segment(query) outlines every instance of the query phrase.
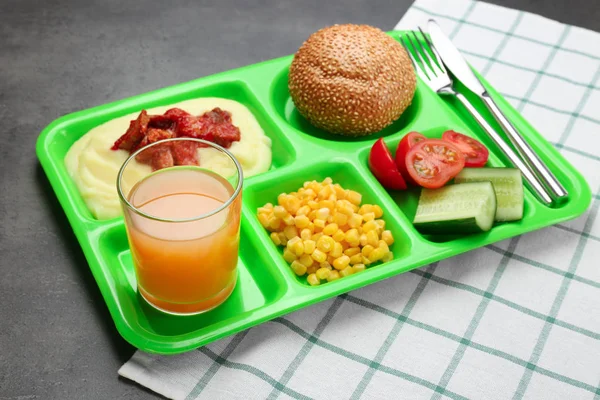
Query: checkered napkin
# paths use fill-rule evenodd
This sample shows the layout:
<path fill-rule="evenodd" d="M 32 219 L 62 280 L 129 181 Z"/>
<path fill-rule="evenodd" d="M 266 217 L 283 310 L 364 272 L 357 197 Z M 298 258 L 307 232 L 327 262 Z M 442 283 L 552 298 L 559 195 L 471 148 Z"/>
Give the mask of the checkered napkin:
<path fill-rule="evenodd" d="M 468 0 L 417 0 L 395 28 L 410 29 L 434 16 L 467 58 L 562 154 L 585 175 L 595 196 L 587 213 L 576 220 L 494 244 L 357 290 L 250 329 L 191 352 L 175 356 L 156 356 L 139 351 L 119 370 L 119 374 L 169 398 L 184 399 L 271 399 L 298 398 L 335 399 L 414 398 L 533 399 L 600 399 L 600 220 L 597 216 L 600 202 L 600 34 L 522 12 Z"/>

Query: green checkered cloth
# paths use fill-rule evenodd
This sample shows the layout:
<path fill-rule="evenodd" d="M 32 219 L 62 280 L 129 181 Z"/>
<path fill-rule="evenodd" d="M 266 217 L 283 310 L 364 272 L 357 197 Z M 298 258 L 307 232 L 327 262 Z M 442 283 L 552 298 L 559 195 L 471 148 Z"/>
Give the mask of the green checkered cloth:
<path fill-rule="evenodd" d="M 169 398 L 184 399 L 268 399 L 303 398 L 326 399 L 425 398 L 522 399 L 600 399 L 600 223 L 597 218 L 600 198 L 600 34 L 522 12 L 468 0 L 418 0 L 395 28 L 410 29 L 434 16 L 467 58 L 562 154 L 585 175 L 595 195 L 591 209 L 578 219 L 482 248 L 369 286 L 307 308 L 182 355 L 161 357 L 139 351 L 119 370 L 119 374 Z"/>

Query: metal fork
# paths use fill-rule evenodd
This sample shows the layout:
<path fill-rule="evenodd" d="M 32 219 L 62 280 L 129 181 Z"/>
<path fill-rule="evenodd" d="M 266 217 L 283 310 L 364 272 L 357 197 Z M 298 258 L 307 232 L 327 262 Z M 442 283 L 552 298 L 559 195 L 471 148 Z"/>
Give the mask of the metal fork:
<path fill-rule="evenodd" d="M 456 97 L 475 119 L 481 127 L 508 158 L 513 165 L 520 170 L 526 182 L 538 199 L 547 205 L 552 205 L 552 198 L 533 170 L 528 166 L 502 138 L 475 108 L 466 97 L 454 89 L 452 80 L 445 68 L 438 53 L 429 39 L 419 27 L 422 37 L 421 41 L 415 31 L 401 35 L 401 42 L 408 54 L 419 77 L 435 92 L 440 95 L 448 95 Z"/>

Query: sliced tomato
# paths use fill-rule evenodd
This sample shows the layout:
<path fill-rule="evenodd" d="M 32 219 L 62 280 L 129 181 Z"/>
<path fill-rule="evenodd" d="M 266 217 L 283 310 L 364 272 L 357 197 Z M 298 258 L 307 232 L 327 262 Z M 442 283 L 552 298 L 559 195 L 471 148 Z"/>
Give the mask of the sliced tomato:
<path fill-rule="evenodd" d="M 370 152 L 368 162 L 370 170 L 377 179 L 385 188 L 395 190 L 404 190 L 407 186 L 393 159 L 391 154 L 384 141 L 383 138 L 381 138 L 375 142 Z"/>
<path fill-rule="evenodd" d="M 406 166 L 405 160 L 409 150 L 416 144 L 428 138 L 416 131 L 412 131 L 405 135 L 399 143 L 397 149 L 395 158 L 397 167 L 401 173 L 404 178 L 406 182 L 412 185 L 416 185 L 416 183 L 408 173 Z"/>
<path fill-rule="evenodd" d="M 444 140 L 428 139 L 415 144 L 408 153 L 405 161 L 408 172 L 417 184 L 423 187 L 433 189 L 441 187 L 459 173 L 465 167 L 465 158 L 461 151 L 451 143 Z"/>
<path fill-rule="evenodd" d="M 483 167 L 487 162 L 489 155 L 489 151 L 482 143 L 475 139 L 460 133 L 450 130 L 448 130 L 442 134 L 442 139 L 452 143 L 465 155 L 465 167 Z"/>

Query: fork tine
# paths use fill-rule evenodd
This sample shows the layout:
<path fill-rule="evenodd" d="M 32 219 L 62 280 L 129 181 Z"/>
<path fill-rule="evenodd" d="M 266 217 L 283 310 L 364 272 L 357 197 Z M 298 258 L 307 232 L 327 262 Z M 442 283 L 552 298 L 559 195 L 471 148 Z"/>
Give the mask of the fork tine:
<path fill-rule="evenodd" d="M 419 64 L 417 68 L 419 72 L 420 71 L 425 75 L 426 79 L 430 79 L 429 75 L 427 71 L 427 65 L 423 59 L 420 53 L 414 43 L 410 34 L 411 33 L 408 33 L 404 36 L 407 38 L 411 45 L 416 55 L 415 60 L 415 64 L 418 57 Z"/>
<path fill-rule="evenodd" d="M 430 54 L 427 51 L 423 45 L 416 32 L 413 31 L 412 33 L 416 42 L 418 46 L 418 51 L 423 60 L 423 63 L 426 69 L 428 67 L 433 75 L 437 77 L 437 74 L 433 65 L 432 66 L 431 58 Z"/>
<path fill-rule="evenodd" d="M 403 46 L 409 57 L 414 68 L 417 69 L 416 61 L 413 56 L 411 52 L 408 47 L 404 37 L 404 35 L 403 34 L 400 38 L 400 42 L 402 46 Z"/>
<path fill-rule="evenodd" d="M 429 38 L 423 31 L 420 26 L 418 28 L 424 38 L 435 58 L 437 65 L 445 75 L 447 73 L 446 69 L 435 47 Z"/>

